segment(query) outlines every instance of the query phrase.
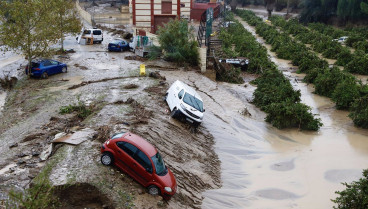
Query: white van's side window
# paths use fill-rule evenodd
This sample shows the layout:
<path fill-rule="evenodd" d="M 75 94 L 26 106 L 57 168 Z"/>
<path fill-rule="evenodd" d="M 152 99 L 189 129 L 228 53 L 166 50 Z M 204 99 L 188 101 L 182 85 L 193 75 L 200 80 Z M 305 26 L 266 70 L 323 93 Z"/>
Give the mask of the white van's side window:
<path fill-rule="evenodd" d="M 184 89 L 182 89 L 178 94 L 178 98 L 181 99 L 183 97 L 184 93 Z"/>

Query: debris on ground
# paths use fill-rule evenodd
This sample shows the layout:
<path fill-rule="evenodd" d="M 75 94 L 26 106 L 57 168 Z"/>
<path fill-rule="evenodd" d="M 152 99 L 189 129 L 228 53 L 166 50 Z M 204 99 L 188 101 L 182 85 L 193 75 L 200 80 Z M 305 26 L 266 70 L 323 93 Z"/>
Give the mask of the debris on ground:
<path fill-rule="evenodd" d="M 4 78 L 1 78 L 0 76 L 0 86 L 5 89 L 12 89 L 14 87 L 18 80 L 16 77 L 10 76 L 9 77 L 9 73 L 8 75 L 4 75 Z"/>
<path fill-rule="evenodd" d="M 74 65 L 74 66 L 79 68 L 83 70 L 88 70 L 88 68 L 84 66 L 82 66 L 77 63 L 75 64 Z"/>
<path fill-rule="evenodd" d="M 133 60 L 142 61 L 146 61 L 147 59 L 148 58 L 144 58 L 139 56 L 134 55 L 132 56 L 125 56 L 124 58 L 127 60 Z"/>
<path fill-rule="evenodd" d="M 140 87 L 138 85 L 134 84 L 130 84 L 126 85 L 122 88 L 127 89 L 134 89 Z"/>
<path fill-rule="evenodd" d="M 73 53 L 77 52 L 73 49 L 69 49 L 64 51 L 67 53 Z"/>
<path fill-rule="evenodd" d="M 65 135 L 61 137 L 57 138 L 55 136 L 55 139 L 51 142 L 54 143 L 64 143 L 73 145 L 77 145 L 87 140 L 92 139 L 96 132 L 94 130 L 89 128 L 85 128 L 72 134 Z"/>
<path fill-rule="evenodd" d="M 159 72 L 160 71 L 154 71 L 156 72 L 151 72 L 149 73 L 149 77 L 151 77 L 157 79 L 166 80 L 166 77 L 162 76 L 161 75 Z"/>
<path fill-rule="evenodd" d="M 67 89 L 74 89 L 90 84 L 94 83 L 105 82 L 107 81 L 120 79 L 135 78 L 139 76 L 122 76 L 120 77 L 106 78 L 104 79 L 92 81 L 83 81 L 82 83 L 75 85 L 72 86 Z"/>
<path fill-rule="evenodd" d="M 41 160 L 42 161 L 43 161 L 47 160 L 52 153 L 53 145 L 51 144 L 49 144 L 45 150 L 41 152 L 40 156 L 39 156 Z"/>
<path fill-rule="evenodd" d="M 111 128 L 107 125 L 103 125 L 105 126 L 100 126 L 95 133 L 95 136 L 94 134 L 93 139 L 98 141 L 102 143 L 106 141 L 110 137 L 111 133 Z"/>

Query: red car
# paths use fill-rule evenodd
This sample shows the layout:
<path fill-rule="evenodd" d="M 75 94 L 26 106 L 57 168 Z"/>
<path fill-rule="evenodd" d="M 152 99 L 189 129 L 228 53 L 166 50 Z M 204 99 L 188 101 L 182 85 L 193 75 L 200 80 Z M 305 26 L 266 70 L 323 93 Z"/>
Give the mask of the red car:
<path fill-rule="evenodd" d="M 165 165 L 161 156 L 154 146 L 139 136 L 129 132 L 127 133 L 120 133 L 116 134 L 102 145 L 101 150 L 102 155 L 101 158 L 102 165 L 115 165 L 128 174 L 145 187 L 148 188 L 148 192 L 153 195 L 161 195 L 164 199 L 168 200 L 176 193 L 177 187 L 176 180 L 173 174 Z"/>

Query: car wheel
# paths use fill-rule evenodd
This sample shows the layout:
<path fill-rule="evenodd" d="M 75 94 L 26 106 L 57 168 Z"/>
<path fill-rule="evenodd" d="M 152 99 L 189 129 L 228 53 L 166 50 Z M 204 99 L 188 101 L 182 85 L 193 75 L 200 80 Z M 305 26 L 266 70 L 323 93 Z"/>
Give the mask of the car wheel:
<path fill-rule="evenodd" d="M 198 128 L 198 126 L 202 123 L 198 122 L 194 122 L 193 124 L 194 128 Z"/>
<path fill-rule="evenodd" d="M 176 108 L 176 106 L 172 111 L 170 115 L 171 115 L 172 118 L 177 118 L 179 114 L 179 112 Z"/>
<path fill-rule="evenodd" d="M 65 67 L 62 68 L 62 73 L 67 73 L 67 68 Z"/>
<path fill-rule="evenodd" d="M 159 195 L 160 193 L 159 188 L 157 186 L 153 185 L 152 185 L 148 187 L 148 193 L 152 195 Z"/>
<path fill-rule="evenodd" d="M 243 66 L 247 63 L 245 61 L 241 61 L 240 64 L 242 66 Z"/>
<path fill-rule="evenodd" d="M 46 79 L 48 78 L 48 76 L 47 72 L 44 72 L 41 76 L 41 78 Z"/>
<path fill-rule="evenodd" d="M 107 152 L 106 152 L 102 154 L 101 159 L 101 163 L 104 165 L 108 166 L 113 164 L 114 159 L 111 153 Z"/>

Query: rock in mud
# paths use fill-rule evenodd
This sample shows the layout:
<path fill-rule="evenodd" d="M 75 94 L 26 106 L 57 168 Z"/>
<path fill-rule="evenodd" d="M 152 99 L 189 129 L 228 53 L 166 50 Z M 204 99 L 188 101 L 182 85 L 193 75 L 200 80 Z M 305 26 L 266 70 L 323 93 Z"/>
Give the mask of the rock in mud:
<path fill-rule="evenodd" d="M 52 144 L 51 144 L 40 154 L 40 158 L 42 162 L 43 161 L 47 160 L 50 155 L 51 155 L 52 151 Z"/>
<path fill-rule="evenodd" d="M 18 147 L 18 143 L 14 143 L 10 145 L 9 148 L 11 148 Z"/>

